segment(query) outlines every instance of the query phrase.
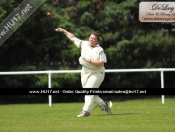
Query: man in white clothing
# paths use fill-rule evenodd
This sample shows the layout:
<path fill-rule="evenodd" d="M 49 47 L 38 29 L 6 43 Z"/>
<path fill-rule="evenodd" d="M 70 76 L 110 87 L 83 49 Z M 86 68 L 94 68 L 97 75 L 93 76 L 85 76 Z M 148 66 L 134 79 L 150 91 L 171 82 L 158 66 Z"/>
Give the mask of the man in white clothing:
<path fill-rule="evenodd" d="M 61 28 L 56 28 L 58 29 L 54 29 L 58 32 L 61 32 L 65 34 L 69 40 L 71 40 L 77 47 L 81 49 L 81 55 L 79 59 L 79 63 L 82 65 L 81 76 L 81 83 L 83 88 L 99 88 L 104 79 L 105 75 L 105 71 L 104 64 L 105 63 L 107 62 L 106 55 L 104 52 L 103 48 L 98 44 L 99 38 L 99 32 L 94 32 L 90 35 L 89 40 L 90 41 L 81 40 L 76 37 L 71 33 L 66 30 Z M 95 102 L 96 106 L 96 107 L 100 107 L 102 111 L 103 110 L 105 111 L 109 114 L 111 114 L 111 112 L 106 102 L 101 99 L 98 95 L 85 95 L 85 103 L 82 110 L 78 116 L 76 117 L 83 117 L 90 116 L 91 111 Z"/>

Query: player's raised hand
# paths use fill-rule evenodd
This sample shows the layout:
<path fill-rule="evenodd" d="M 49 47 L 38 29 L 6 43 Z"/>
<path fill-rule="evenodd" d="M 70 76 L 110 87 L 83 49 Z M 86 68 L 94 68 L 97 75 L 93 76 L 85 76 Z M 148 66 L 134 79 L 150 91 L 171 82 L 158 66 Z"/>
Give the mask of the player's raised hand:
<path fill-rule="evenodd" d="M 55 31 L 60 32 L 64 32 L 64 29 L 60 28 L 56 28 Z"/>

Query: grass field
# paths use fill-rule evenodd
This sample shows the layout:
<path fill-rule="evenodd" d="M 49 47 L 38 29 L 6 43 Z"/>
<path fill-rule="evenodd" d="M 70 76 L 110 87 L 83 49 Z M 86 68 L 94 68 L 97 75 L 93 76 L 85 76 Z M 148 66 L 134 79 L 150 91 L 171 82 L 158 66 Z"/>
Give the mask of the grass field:
<path fill-rule="evenodd" d="M 84 102 L 80 103 L 53 103 L 51 108 L 48 103 L 44 104 L 28 104 L 0 105 L 0 132 L 175 132 L 175 98 L 165 98 L 165 104 L 161 104 L 161 98 L 156 99 L 152 99 L 132 100 L 116 102 L 112 101 L 113 102 L 113 106 L 111 110 L 113 114 L 109 115 L 103 111 L 98 108 L 92 110 L 91 116 L 81 118 L 77 118 L 77 114 L 79 114 Z"/>

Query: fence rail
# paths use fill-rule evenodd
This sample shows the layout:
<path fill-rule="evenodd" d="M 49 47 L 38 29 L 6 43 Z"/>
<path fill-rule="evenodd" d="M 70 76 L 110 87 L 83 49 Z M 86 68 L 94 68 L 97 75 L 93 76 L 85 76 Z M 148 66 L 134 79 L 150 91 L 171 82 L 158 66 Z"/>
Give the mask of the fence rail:
<path fill-rule="evenodd" d="M 51 88 L 51 74 L 56 73 L 60 74 L 65 73 L 79 73 L 82 71 L 80 70 L 47 70 L 45 71 L 21 71 L 5 72 L 0 72 L 0 75 L 16 75 L 31 74 L 48 74 L 48 88 Z M 150 69 L 106 69 L 105 72 L 107 73 L 122 72 L 160 72 L 161 86 L 161 88 L 164 88 L 164 72 L 167 71 L 175 71 L 175 68 L 152 68 Z M 52 104 L 52 97 L 53 96 L 49 95 L 49 104 L 50 108 Z M 163 94 L 162 96 L 162 104 L 164 104 L 164 98 L 165 98 Z"/>

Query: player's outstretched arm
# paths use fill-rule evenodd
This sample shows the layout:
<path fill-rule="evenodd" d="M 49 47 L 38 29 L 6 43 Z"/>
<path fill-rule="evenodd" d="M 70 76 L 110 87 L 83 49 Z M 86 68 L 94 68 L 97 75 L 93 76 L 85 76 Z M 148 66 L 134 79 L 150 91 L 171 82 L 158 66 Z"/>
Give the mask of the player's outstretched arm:
<path fill-rule="evenodd" d="M 67 38 L 73 42 L 75 41 L 75 36 L 71 33 L 66 30 L 61 28 L 57 28 L 56 30 L 55 28 L 55 31 L 64 33 L 67 37 Z"/>

